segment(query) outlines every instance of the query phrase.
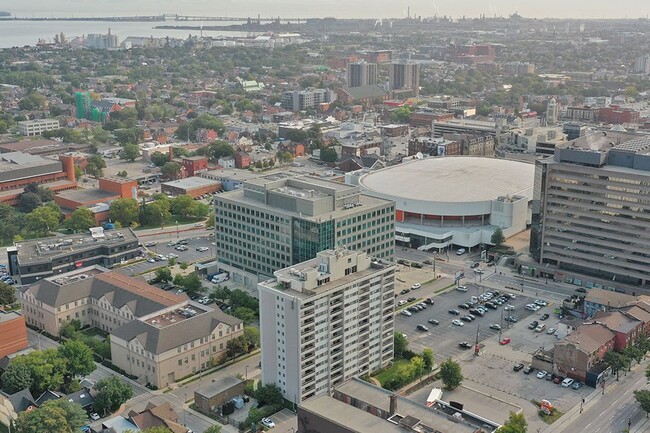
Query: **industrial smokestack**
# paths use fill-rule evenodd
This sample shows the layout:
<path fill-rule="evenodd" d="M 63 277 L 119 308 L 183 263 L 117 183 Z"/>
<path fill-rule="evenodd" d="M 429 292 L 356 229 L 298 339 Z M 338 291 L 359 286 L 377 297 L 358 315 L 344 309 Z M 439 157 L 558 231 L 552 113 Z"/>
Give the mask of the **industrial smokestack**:
<path fill-rule="evenodd" d="M 390 403 L 389 408 L 390 416 L 395 415 L 397 412 L 397 395 L 393 394 L 391 394 L 389 398 L 390 398 Z"/>

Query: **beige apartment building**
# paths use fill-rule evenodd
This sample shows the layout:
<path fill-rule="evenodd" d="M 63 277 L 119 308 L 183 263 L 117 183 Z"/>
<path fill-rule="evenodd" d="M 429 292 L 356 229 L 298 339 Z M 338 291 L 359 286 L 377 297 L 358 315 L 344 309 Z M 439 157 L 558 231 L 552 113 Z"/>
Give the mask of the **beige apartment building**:
<path fill-rule="evenodd" d="M 149 383 L 159 388 L 167 386 L 175 381 L 209 368 L 224 355 L 228 341 L 242 335 L 244 326 L 242 321 L 210 307 L 192 304 L 179 309 L 172 309 L 130 322 L 111 333 L 111 355 L 113 364 L 136 376 L 144 383 Z"/>
<path fill-rule="evenodd" d="M 148 284 L 143 280 L 126 276 L 98 266 L 94 266 L 46 278 L 33 285 L 20 288 L 16 293 L 23 305 L 23 313 L 28 324 L 58 336 L 62 325 L 72 320 L 79 320 L 82 326 L 92 326 L 110 333 L 112 363 L 129 373 L 138 377 L 139 381 L 160 387 L 168 385 L 178 379 L 208 368 L 225 353 L 227 341 L 243 334 L 243 325 L 242 321 L 210 307 L 191 302 L 186 295 L 167 292 Z"/>

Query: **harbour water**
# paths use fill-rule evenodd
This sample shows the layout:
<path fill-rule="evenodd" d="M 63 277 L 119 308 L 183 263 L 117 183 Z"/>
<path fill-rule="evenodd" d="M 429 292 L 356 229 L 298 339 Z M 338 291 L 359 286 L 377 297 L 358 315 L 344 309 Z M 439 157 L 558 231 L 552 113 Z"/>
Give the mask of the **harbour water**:
<path fill-rule="evenodd" d="M 186 39 L 189 35 L 196 36 L 200 34 L 199 30 L 157 29 L 153 28 L 160 25 L 171 25 L 212 26 L 240 24 L 236 22 L 217 22 L 213 21 L 205 22 L 201 21 L 183 22 L 170 21 L 166 22 L 113 22 L 91 21 L 18 21 L 0 21 L 0 48 L 21 47 L 25 45 L 36 45 L 40 38 L 47 42 L 52 42 L 56 34 L 64 33 L 67 39 L 92 33 L 107 34 L 109 27 L 112 34 L 117 34 L 120 42 L 130 36 L 162 38 L 168 37 Z M 222 37 L 226 36 L 235 37 L 247 36 L 246 32 L 220 31 L 204 31 L 203 36 Z"/>

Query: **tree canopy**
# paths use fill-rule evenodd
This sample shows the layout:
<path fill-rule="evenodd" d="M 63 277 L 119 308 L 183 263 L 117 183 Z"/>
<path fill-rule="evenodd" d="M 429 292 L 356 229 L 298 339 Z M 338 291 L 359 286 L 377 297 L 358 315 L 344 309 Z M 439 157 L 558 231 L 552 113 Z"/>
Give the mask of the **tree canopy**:
<path fill-rule="evenodd" d="M 117 409 L 122 404 L 131 398 L 133 394 L 132 388 L 128 385 L 121 381 L 119 377 L 115 376 L 111 376 L 102 379 L 97 382 L 95 386 L 97 393 L 94 403 L 95 410 L 105 415 Z"/>
<path fill-rule="evenodd" d="M 75 231 L 83 231 L 87 230 L 92 227 L 95 227 L 95 219 L 93 214 L 91 210 L 87 208 L 81 207 L 76 209 L 68 219 L 64 221 L 64 226 L 69 229 Z"/>
<path fill-rule="evenodd" d="M 526 421 L 523 413 L 518 413 L 510 412 L 509 416 L 502 426 L 498 431 L 500 433 L 527 433 L 527 421 Z"/>
<path fill-rule="evenodd" d="M 501 228 L 497 227 L 493 233 L 491 237 L 491 243 L 497 246 L 498 246 L 502 245 L 505 241 L 505 237 Z"/>
<path fill-rule="evenodd" d="M 110 217 L 112 221 L 118 222 L 124 227 L 128 227 L 134 222 L 138 221 L 139 215 L 139 207 L 137 201 L 132 198 L 120 198 L 110 203 Z"/>
<path fill-rule="evenodd" d="M 79 404 L 62 399 L 48 401 L 40 408 L 20 413 L 15 425 L 17 433 L 41 433 L 45 432 L 68 433 L 78 432 L 81 427 L 86 424 L 87 418 L 86 414 Z"/>
<path fill-rule="evenodd" d="M 455 389 L 457 387 L 462 383 L 463 377 L 460 365 L 455 361 L 449 358 L 440 365 L 440 369 L 441 379 L 446 388 L 449 390 Z"/>

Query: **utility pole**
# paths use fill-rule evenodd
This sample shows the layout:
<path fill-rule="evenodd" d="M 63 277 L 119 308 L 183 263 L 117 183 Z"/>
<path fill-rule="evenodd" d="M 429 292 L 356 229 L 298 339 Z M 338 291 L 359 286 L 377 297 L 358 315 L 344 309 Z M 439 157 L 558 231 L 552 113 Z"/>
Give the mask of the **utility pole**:
<path fill-rule="evenodd" d="M 501 317 L 499 326 L 499 341 L 503 340 L 502 339 L 502 332 L 503 314 L 503 309 L 501 309 Z"/>

